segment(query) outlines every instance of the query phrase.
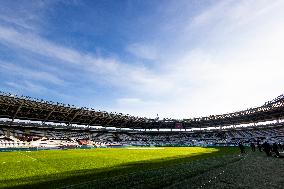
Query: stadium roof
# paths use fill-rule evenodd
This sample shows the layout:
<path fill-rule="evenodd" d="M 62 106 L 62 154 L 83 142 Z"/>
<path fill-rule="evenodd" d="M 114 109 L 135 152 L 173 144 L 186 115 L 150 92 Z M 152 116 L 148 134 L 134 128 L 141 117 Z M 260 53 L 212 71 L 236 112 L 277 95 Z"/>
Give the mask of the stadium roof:
<path fill-rule="evenodd" d="M 121 114 L 122 113 L 111 113 L 103 111 L 99 111 L 82 107 L 80 108 L 71 105 L 67 105 L 60 103 L 55 103 L 50 101 L 46 101 L 23 96 L 19 97 L 11 94 L 0 92 L 0 118 L 20 119 L 47 122 L 74 124 L 96 126 L 115 127 L 139 129 L 168 129 L 183 128 L 188 129 L 200 127 L 204 128 L 209 127 L 214 127 L 244 124 L 275 120 L 279 119 L 284 117 L 284 96 L 282 95 L 271 101 L 267 102 L 263 105 L 255 108 L 250 108 L 246 110 L 230 113 L 218 115 L 213 115 L 206 117 L 195 118 L 178 120 L 174 119 L 166 119 L 160 120 Z"/>

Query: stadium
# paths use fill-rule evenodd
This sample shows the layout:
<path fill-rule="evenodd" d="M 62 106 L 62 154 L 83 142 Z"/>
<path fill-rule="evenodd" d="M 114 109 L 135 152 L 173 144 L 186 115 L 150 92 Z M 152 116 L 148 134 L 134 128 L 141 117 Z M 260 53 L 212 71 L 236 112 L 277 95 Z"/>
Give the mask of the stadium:
<path fill-rule="evenodd" d="M 284 0 L 202 0 L 96 0 L 0 0 L 0 188 L 15 189 L 197 189 L 284 189 L 284 95 L 283 90 L 284 50 Z"/>
<path fill-rule="evenodd" d="M 24 96 L 18 96 L 2 92 L 0 98 L 1 128 L 0 132 L 1 168 L 6 171 L 1 173 L 1 187 L 14 188 L 203 188 L 213 188 L 220 187 L 224 188 L 253 187 L 254 182 L 235 184 L 227 183 L 226 179 L 232 179 L 232 175 L 241 173 L 229 173 L 235 170 L 234 166 L 243 166 L 244 162 L 251 164 L 253 160 L 274 162 L 271 166 L 284 166 L 283 161 L 279 162 L 277 158 L 265 159 L 264 152 L 251 152 L 247 148 L 247 154 L 239 155 L 238 145 L 241 141 L 247 147 L 252 143 L 261 147 L 265 141 L 279 145 L 279 158 L 283 156 L 282 147 L 284 140 L 284 124 L 282 120 L 284 113 L 284 96 L 282 95 L 258 107 L 227 114 L 181 120 L 167 119 L 150 119 L 84 108 L 80 108 L 60 103 L 49 102 Z M 282 178 L 272 186 L 269 182 L 265 187 L 281 188 Z M 14 173 L 15 168 L 25 165 L 26 169 Z M 282 172 L 275 174 L 271 171 L 269 174 L 273 177 L 279 178 Z M 272 148 L 270 155 L 277 157 Z"/>

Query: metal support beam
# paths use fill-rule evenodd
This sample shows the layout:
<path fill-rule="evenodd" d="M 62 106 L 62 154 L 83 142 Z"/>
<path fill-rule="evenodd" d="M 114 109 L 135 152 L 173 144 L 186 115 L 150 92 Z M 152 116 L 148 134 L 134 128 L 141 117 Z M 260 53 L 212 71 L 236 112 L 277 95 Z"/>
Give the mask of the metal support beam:
<path fill-rule="evenodd" d="M 53 108 L 44 120 L 43 122 L 46 122 L 53 112 L 54 112 L 55 108 L 54 106 Z"/>
<path fill-rule="evenodd" d="M 68 115 L 64 116 L 64 120 L 66 120 L 66 118 L 68 118 L 71 113 L 74 109 L 70 108 L 67 112 L 67 114 Z"/>
<path fill-rule="evenodd" d="M 92 119 L 91 120 L 88 124 L 88 125 L 92 125 L 90 124 L 99 118 L 99 116 L 95 115 L 96 116 Z"/>
<path fill-rule="evenodd" d="M 18 108 L 13 116 L 12 121 L 14 121 L 15 117 L 16 119 L 17 114 L 20 110 L 24 103 L 23 101 Z"/>
<path fill-rule="evenodd" d="M 82 111 L 82 108 L 81 110 L 77 111 L 71 119 L 68 124 L 69 126 L 70 124 Z"/>

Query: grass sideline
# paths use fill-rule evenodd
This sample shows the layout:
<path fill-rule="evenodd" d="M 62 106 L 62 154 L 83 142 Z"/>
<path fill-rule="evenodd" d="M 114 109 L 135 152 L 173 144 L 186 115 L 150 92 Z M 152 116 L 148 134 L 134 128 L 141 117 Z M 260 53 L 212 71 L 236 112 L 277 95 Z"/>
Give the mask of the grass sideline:
<path fill-rule="evenodd" d="M 58 188 L 62 187 L 77 188 L 144 188 L 154 188 L 165 187 L 179 181 L 206 171 L 212 168 L 222 166 L 230 162 L 239 160 L 236 155 L 239 149 L 232 147 L 218 147 L 212 148 L 190 147 L 167 147 L 159 150 L 147 149 L 142 150 L 136 149 L 118 148 L 114 148 L 82 150 L 50 150 L 27 152 L 0 152 L 0 159 L 0 188 Z"/>

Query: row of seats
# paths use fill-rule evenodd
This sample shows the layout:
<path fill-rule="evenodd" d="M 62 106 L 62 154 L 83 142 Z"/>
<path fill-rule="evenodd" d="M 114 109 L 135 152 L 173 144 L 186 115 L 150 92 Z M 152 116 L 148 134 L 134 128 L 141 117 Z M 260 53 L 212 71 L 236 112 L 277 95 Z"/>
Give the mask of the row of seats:
<path fill-rule="evenodd" d="M 203 145 L 226 144 L 235 144 L 240 141 L 267 140 L 283 143 L 284 141 L 284 125 L 270 128 L 246 129 L 237 130 L 235 129 L 227 130 L 209 131 L 186 133 L 153 133 L 122 133 L 100 132 L 89 132 L 80 130 L 76 131 L 70 130 L 45 129 L 37 128 L 28 129 L 24 127 L 23 128 L 5 127 L 0 127 L 0 147 L 4 148 L 9 147 L 47 147 L 70 146 L 86 145 L 99 147 L 112 146 L 132 145 L 135 146 L 160 146 L 183 145 L 187 146 L 190 145 Z"/>

